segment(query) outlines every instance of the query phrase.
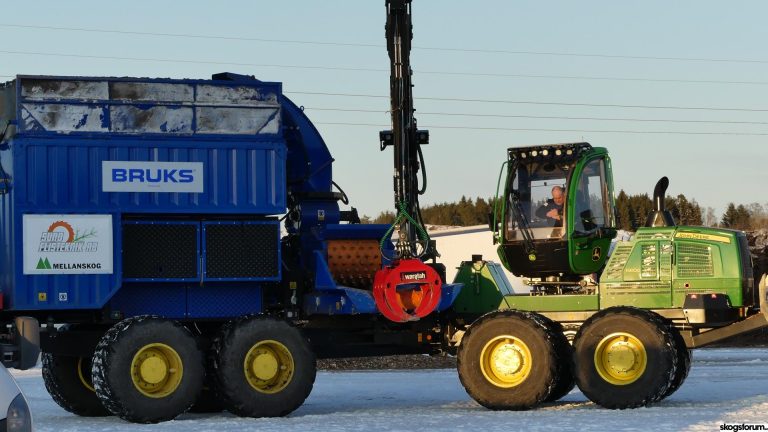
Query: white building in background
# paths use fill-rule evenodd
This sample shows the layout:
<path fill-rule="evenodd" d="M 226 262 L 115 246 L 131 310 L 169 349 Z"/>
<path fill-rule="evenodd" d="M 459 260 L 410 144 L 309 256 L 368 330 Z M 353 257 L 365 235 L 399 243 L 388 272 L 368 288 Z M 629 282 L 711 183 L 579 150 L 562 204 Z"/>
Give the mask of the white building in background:
<path fill-rule="evenodd" d="M 492 239 L 492 233 L 487 225 L 478 225 L 467 227 L 452 227 L 428 226 L 429 237 L 437 242 L 437 249 L 441 256 L 437 261 L 446 265 L 446 281 L 452 282 L 462 261 L 470 261 L 473 255 L 481 255 L 484 260 L 500 263 L 496 250 L 498 245 L 494 245 Z M 521 279 L 504 269 L 506 275 L 516 293 L 526 293 L 530 290 L 523 285 Z"/>

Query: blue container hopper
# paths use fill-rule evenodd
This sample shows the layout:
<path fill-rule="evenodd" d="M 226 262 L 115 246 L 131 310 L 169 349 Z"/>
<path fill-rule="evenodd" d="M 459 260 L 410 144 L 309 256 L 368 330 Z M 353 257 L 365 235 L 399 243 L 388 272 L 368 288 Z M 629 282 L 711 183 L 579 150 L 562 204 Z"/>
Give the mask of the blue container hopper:
<path fill-rule="evenodd" d="M 397 324 L 382 317 L 372 294 L 373 277 L 393 253 L 387 225 L 361 224 L 354 208 L 342 211 L 339 204 L 348 200 L 332 181 L 333 156 L 304 111 L 282 94 L 282 84 L 224 72 L 209 80 L 41 76 L 20 75 L 0 87 L 0 322 L 10 326 L 19 315 L 35 318 L 44 325 L 40 340 L 47 388 L 62 407 L 79 415 L 116 414 L 130 421 L 153 422 L 172 418 L 193 403 L 215 398 L 233 413 L 250 416 L 281 415 L 298 407 L 312 388 L 315 357 L 435 352 L 441 345 L 438 316 L 448 309 L 460 289 L 444 283 L 439 307 L 428 319 Z M 5 359 L 22 356 L 12 330 L 0 348 Z"/>

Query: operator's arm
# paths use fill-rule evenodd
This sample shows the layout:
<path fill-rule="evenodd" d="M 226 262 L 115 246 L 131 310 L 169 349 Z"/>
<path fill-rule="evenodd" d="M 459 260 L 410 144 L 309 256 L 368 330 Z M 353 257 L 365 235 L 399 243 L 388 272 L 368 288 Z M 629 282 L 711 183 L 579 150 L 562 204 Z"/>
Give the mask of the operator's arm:
<path fill-rule="evenodd" d="M 535 216 L 541 219 L 545 219 L 548 217 L 547 213 L 555 208 L 552 201 L 548 200 L 545 204 L 541 205 L 535 212 Z"/>

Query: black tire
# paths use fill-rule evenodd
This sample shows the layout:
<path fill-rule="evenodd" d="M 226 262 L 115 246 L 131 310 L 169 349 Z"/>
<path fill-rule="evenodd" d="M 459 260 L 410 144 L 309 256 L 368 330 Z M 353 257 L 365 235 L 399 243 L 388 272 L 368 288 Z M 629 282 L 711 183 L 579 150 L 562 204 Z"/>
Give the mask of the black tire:
<path fill-rule="evenodd" d="M 679 331 L 673 328 L 673 334 L 675 342 L 675 349 L 677 360 L 677 367 L 672 382 L 662 398 L 664 399 L 670 396 L 682 386 L 689 373 L 692 361 L 691 352 L 687 347 L 685 341 Z"/>
<path fill-rule="evenodd" d="M 61 355 L 49 353 L 42 353 L 42 375 L 46 389 L 56 403 L 68 412 L 85 417 L 98 417 L 111 415 L 98 398 L 91 380 L 91 368 L 92 358 L 87 358 Z"/>
<path fill-rule="evenodd" d="M 546 324 L 547 320 L 534 313 L 510 310 L 492 312 L 481 317 L 470 326 L 464 335 L 458 349 L 457 365 L 460 381 L 469 395 L 476 401 L 487 408 L 495 410 L 524 410 L 537 406 L 547 399 L 558 380 L 558 373 L 561 369 L 555 334 Z M 509 367 L 510 361 L 514 361 L 512 369 L 507 374 L 494 370 L 494 366 Z M 511 352 L 513 354 L 491 365 L 494 356 Z"/>
<path fill-rule="evenodd" d="M 123 320 L 108 330 L 99 343 L 94 354 L 93 380 L 97 395 L 106 409 L 125 420 L 137 423 L 155 423 L 172 419 L 184 412 L 194 403 L 201 390 L 204 377 L 203 356 L 192 333 L 178 322 L 151 316 L 140 316 Z M 166 350 L 161 352 L 169 362 L 164 364 L 163 380 L 154 384 L 140 381 L 134 384 L 134 371 L 143 370 L 143 364 L 136 363 L 142 356 L 160 358 L 157 349 Z M 174 370 L 182 369 L 180 376 L 174 374 Z"/>
<path fill-rule="evenodd" d="M 307 340 L 299 330 L 284 321 L 261 316 L 248 316 L 228 323 L 222 329 L 219 335 L 214 341 L 210 354 L 214 372 L 216 392 L 220 397 L 226 409 L 236 415 L 246 417 L 276 417 L 285 416 L 301 406 L 311 392 L 316 375 L 316 358 Z M 256 373 L 246 374 L 246 362 L 255 363 L 255 359 L 268 357 L 274 368 L 260 376 Z"/>
<path fill-rule="evenodd" d="M 553 342 L 555 346 L 558 358 L 557 363 L 558 367 L 556 381 L 549 395 L 544 402 L 554 402 L 561 399 L 572 391 L 576 385 L 574 373 L 573 354 L 573 348 L 565 333 L 564 328 L 560 323 L 550 320 L 540 315 L 538 317 L 546 320 L 546 324 L 549 328 L 553 335 Z"/>
<path fill-rule="evenodd" d="M 665 320 L 655 313 L 631 307 L 614 307 L 599 312 L 588 319 L 581 327 L 574 343 L 576 380 L 579 387 L 586 397 L 597 404 L 610 409 L 620 409 L 640 407 L 661 400 L 671 385 L 677 369 L 677 357 L 675 346 L 674 328 Z M 610 359 L 608 352 L 613 352 L 617 359 L 612 367 L 609 360 L 599 361 L 600 355 L 595 355 L 598 350 L 604 353 L 603 359 Z M 598 363 L 602 365 L 603 372 L 598 371 Z M 608 351 L 603 351 L 600 347 L 601 342 Z M 644 357 L 646 362 L 639 360 Z"/>

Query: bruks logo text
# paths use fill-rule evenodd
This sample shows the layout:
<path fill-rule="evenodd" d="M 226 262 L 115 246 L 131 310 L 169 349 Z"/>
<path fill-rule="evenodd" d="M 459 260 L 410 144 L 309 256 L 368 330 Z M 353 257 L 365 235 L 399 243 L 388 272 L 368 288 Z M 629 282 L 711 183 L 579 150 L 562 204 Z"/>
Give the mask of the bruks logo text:
<path fill-rule="evenodd" d="M 120 168 L 113 168 L 111 174 L 112 181 L 116 183 L 192 183 L 194 180 L 194 172 L 190 169 L 160 169 Z"/>
<path fill-rule="evenodd" d="M 107 192 L 141 192 L 164 193 L 204 193 L 204 167 L 202 162 L 166 162 L 148 161 L 144 162 L 134 161 L 102 161 L 102 191 Z"/>

